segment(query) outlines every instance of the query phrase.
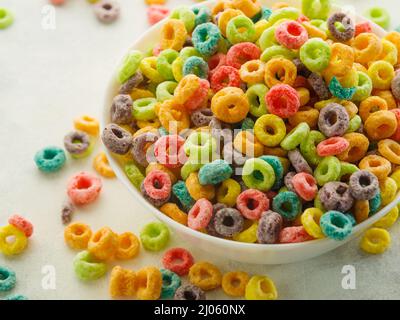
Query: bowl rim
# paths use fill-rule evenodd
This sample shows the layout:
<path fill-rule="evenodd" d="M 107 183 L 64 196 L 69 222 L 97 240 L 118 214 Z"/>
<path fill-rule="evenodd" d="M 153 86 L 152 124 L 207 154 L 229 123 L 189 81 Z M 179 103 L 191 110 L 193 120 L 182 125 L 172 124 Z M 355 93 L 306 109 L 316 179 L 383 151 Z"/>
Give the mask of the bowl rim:
<path fill-rule="evenodd" d="M 400 192 L 398 192 L 394 200 L 367 219 L 353 227 L 351 234 L 345 240 L 339 241 L 327 237 L 296 243 L 288 243 L 266 244 L 241 242 L 217 237 L 194 230 L 177 222 L 163 213 L 157 208 L 151 205 L 132 184 L 126 176 L 121 166 L 110 151 L 104 146 L 104 151 L 106 154 L 110 164 L 118 179 L 127 187 L 130 192 L 134 194 L 136 199 L 158 219 L 178 230 L 180 234 L 201 240 L 227 247 L 233 246 L 239 249 L 250 249 L 257 251 L 263 252 L 267 251 L 282 252 L 302 247 L 310 247 L 318 245 L 329 245 L 340 246 L 367 229 L 397 205 L 400 200 Z M 109 110 L 111 98 L 111 91 L 115 91 L 117 84 L 115 74 L 116 66 L 112 76 L 108 83 L 104 100 L 104 104 L 100 121 L 100 127 L 101 133 L 109 121 Z M 139 37 L 133 43 L 128 51 L 136 48 L 140 43 L 145 42 L 147 36 L 160 28 L 168 19 L 167 17 L 149 28 Z M 354 15 L 358 21 L 368 21 L 372 24 L 374 33 L 387 34 L 387 31 L 359 14 L 355 13 Z M 217 0 L 208 0 L 189 7 L 195 7 L 201 5 L 211 6 Z M 344 8 L 333 3 L 332 11 L 340 11 Z"/>

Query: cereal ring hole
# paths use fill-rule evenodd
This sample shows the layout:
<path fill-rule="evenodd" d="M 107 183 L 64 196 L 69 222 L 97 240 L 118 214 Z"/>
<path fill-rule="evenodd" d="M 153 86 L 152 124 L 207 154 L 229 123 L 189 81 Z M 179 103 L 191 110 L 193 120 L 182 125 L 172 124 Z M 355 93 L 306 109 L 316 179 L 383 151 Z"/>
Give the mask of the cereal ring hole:
<path fill-rule="evenodd" d="M 259 202 L 257 200 L 250 198 L 248 199 L 247 200 L 246 205 L 248 209 L 252 210 L 256 209 L 259 205 Z"/>
<path fill-rule="evenodd" d="M 234 219 L 230 216 L 225 216 L 223 219 L 222 223 L 224 226 L 231 227 L 234 225 Z"/>
<path fill-rule="evenodd" d="M 124 249 L 127 249 L 131 247 L 132 246 L 132 242 L 130 238 L 129 237 L 125 237 L 121 239 L 120 243 L 120 247 Z"/>
<path fill-rule="evenodd" d="M 111 10 L 112 9 L 112 5 L 107 3 L 103 4 L 102 8 L 106 10 Z"/>
<path fill-rule="evenodd" d="M 287 30 L 289 34 L 296 37 L 301 35 L 302 31 L 300 27 L 298 26 L 300 25 L 293 24 L 289 24 Z"/>
<path fill-rule="evenodd" d="M 57 155 L 58 153 L 54 150 L 47 150 L 47 148 L 44 152 L 43 156 L 45 160 L 50 160 L 54 159 Z"/>
<path fill-rule="evenodd" d="M 325 119 L 329 125 L 333 126 L 338 120 L 336 112 L 332 111 L 331 112 L 327 112 L 325 116 Z"/>
<path fill-rule="evenodd" d="M 336 189 L 336 193 L 340 195 L 342 195 L 346 192 L 347 188 L 341 185 Z"/>
<path fill-rule="evenodd" d="M 91 180 L 85 177 L 80 177 L 77 183 L 77 189 L 81 190 L 84 189 L 89 189 L 92 185 L 92 184 Z"/>
<path fill-rule="evenodd" d="M 5 238 L 5 239 L 7 243 L 7 244 L 11 244 L 15 243 L 16 239 L 15 235 L 10 235 Z"/>
<path fill-rule="evenodd" d="M 195 294 L 191 291 L 187 290 L 187 291 L 185 290 L 183 294 L 183 295 L 186 301 L 187 300 L 196 300 L 196 298 Z"/>
<path fill-rule="evenodd" d="M 371 183 L 370 177 L 365 175 L 361 175 L 359 180 L 359 184 L 363 187 L 366 187 L 370 185 Z"/>
<path fill-rule="evenodd" d="M 116 137 L 120 139 L 123 138 L 123 135 L 121 131 L 116 128 L 112 128 L 111 130 Z"/>
<path fill-rule="evenodd" d="M 376 8 L 372 8 L 370 12 L 371 17 L 374 18 L 379 18 L 381 15 L 382 11 L 380 9 Z"/>
<path fill-rule="evenodd" d="M 345 221 L 339 217 L 333 217 L 331 221 L 332 224 L 336 227 L 341 229 L 345 227 Z"/>

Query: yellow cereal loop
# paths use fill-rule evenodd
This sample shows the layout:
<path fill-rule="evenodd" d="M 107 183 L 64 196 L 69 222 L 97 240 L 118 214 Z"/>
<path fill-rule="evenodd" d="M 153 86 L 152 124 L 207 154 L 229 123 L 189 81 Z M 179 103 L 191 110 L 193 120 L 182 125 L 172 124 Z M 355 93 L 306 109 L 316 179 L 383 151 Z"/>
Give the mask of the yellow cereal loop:
<path fill-rule="evenodd" d="M 236 241 L 248 243 L 256 243 L 257 241 L 257 235 L 258 223 L 259 222 L 255 221 L 246 229 L 245 229 L 241 232 L 233 236 L 233 240 Z"/>
<path fill-rule="evenodd" d="M 112 270 L 110 278 L 109 287 L 109 293 L 112 298 L 123 297 L 133 297 L 136 292 L 136 276 L 135 272 L 131 270 L 125 269 L 119 266 L 115 266 Z"/>
<path fill-rule="evenodd" d="M 301 223 L 308 234 L 312 236 L 314 238 L 322 238 L 326 236 L 323 233 L 319 224 L 319 220 L 323 214 L 323 213 L 320 209 L 316 208 L 309 208 L 305 210 L 301 216 Z"/>
<path fill-rule="evenodd" d="M 28 243 L 28 239 L 25 234 L 14 226 L 9 224 L 0 228 L 0 252 L 7 256 L 17 255 L 24 251 Z M 10 242 L 9 239 L 13 239 Z"/>
<path fill-rule="evenodd" d="M 170 217 L 170 218 L 183 225 L 187 225 L 187 214 L 180 209 L 175 203 L 167 203 L 160 207 L 160 211 L 164 213 L 166 215 Z"/>
<path fill-rule="evenodd" d="M 104 227 L 93 234 L 88 243 L 88 251 L 96 258 L 100 260 L 110 260 L 114 258 L 118 247 L 118 236 L 108 227 Z"/>
<path fill-rule="evenodd" d="M 397 206 L 396 206 L 392 209 L 384 216 L 372 225 L 374 227 L 387 229 L 394 225 L 394 223 L 398 220 L 399 214 L 399 210 Z"/>
<path fill-rule="evenodd" d="M 159 109 L 157 113 L 161 124 L 169 133 L 173 134 L 177 134 L 185 129 L 189 128 L 190 124 L 190 117 L 188 113 L 183 109 L 182 105 L 178 104 L 175 100 L 166 100 L 161 104 Z"/>
<path fill-rule="evenodd" d="M 386 40 L 387 40 L 392 43 L 396 46 L 398 52 L 397 61 L 400 61 L 400 33 L 393 31 L 391 32 L 390 32 L 383 38 Z"/>
<path fill-rule="evenodd" d="M 161 125 L 160 121 L 157 119 L 153 119 L 151 120 L 144 121 L 142 120 L 138 120 L 136 123 L 139 128 L 141 128 L 152 127 L 156 129 L 160 127 Z"/>
<path fill-rule="evenodd" d="M 267 86 L 270 88 L 278 84 L 285 84 L 293 86 L 297 76 L 297 69 L 293 62 L 287 59 L 283 58 L 273 58 L 266 63 L 265 68 L 264 80 Z"/>
<path fill-rule="evenodd" d="M 370 115 L 375 112 L 382 110 L 387 110 L 388 108 L 387 103 L 383 98 L 376 96 L 371 96 L 361 102 L 359 109 L 359 114 L 364 123 Z"/>
<path fill-rule="evenodd" d="M 226 204 L 227 206 L 231 207 L 235 206 L 237 197 L 241 192 L 241 187 L 239 183 L 235 180 L 231 179 L 226 179 L 228 180 L 223 181 L 217 191 L 217 202 L 220 203 Z"/>
<path fill-rule="evenodd" d="M 378 90 L 376 89 L 372 91 L 372 95 L 375 96 L 379 97 L 385 100 L 387 104 L 387 109 L 389 110 L 397 108 L 397 103 L 395 98 L 390 90 Z"/>
<path fill-rule="evenodd" d="M 151 91 L 144 89 L 138 88 L 134 88 L 130 94 L 131 97 L 133 101 L 144 98 L 153 98 L 154 96 L 154 95 Z"/>
<path fill-rule="evenodd" d="M 86 132 L 87 133 L 94 136 L 98 135 L 99 131 L 99 123 L 97 119 L 88 115 L 84 115 L 80 117 L 79 117 L 74 120 L 74 125 L 75 129 Z"/>
<path fill-rule="evenodd" d="M 355 61 L 365 66 L 371 61 L 375 61 L 381 54 L 383 49 L 383 46 L 379 37 L 372 33 L 361 33 L 351 41 L 351 46 L 353 47 L 355 55 Z"/>
<path fill-rule="evenodd" d="M 217 288 L 221 285 L 222 279 L 222 275 L 219 269 L 214 265 L 208 262 L 201 261 L 196 263 L 190 268 L 188 275 L 190 283 L 206 291 L 212 290 Z"/>
<path fill-rule="evenodd" d="M 382 39 L 382 49 L 383 49 L 381 54 L 378 58 L 377 61 L 382 60 L 387 62 L 394 66 L 395 65 L 397 64 L 398 60 L 398 51 L 396 46 L 391 42 L 385 39 Z"/>
<path fill-rule="evenodd" d="M 361 241 L 360 246 L 365 252 L 373 254 L 380 254 L 386 251 L 389 247 L 391 243 L 391 238 L 389 233 L 387 230 L 380 228 L 371 228 L 365 232 L 363 236 Z"/>
<path fill-rule="evenodd" d="M 213 97 L 211 101 L 211 109 L 216 118 L 224 122 L 229 123 L 235 123 L 239 122 L 244 119 L 249 111 L 250 107 L 247 97 L 242 89 L 234 87 L 226 87 L 216 93 Z"/>
<path fill-rule="evenodd" d="M 391 178 L 389 177 L 384 178 L 386 179 L 380 180 L 380 186 L 381 196 L 382 206 L 384 206 L 388 204 L 393 201 L 396 196 L 397 190 L 397 185 L 395 181 Z"/>
<path fill-rule="evenodd" d="M 136 295 L 139 300 L 158 300 L 161 294 L 162 284 L 162 277 L 161 273 L 159 269 L 153 266 L 149 266 L 141 269 L 136 273 Z"/>
<path fill-rule="evenodd" d="M 222 35 L 225 37 L 227 36 L 226 31 L 227 26 L 230 20 L 235 17 L 241 15 L 243 15 L 243 12 L 239 10 L 235 9 L 228 9 L 224 11 L 223 11 L 219 17 L 218 22 L 218 26 Z"/>
<path fill-rule="evenodd" d="M 125 232 L 125 233 L 118 235 L 117 242 L 117 247 L 115 255 L 116 258 L 122 260 L 132 259 L 138 255 L 140 251 L 140 244 L 139 240 L 137 236 L 130 232 Z"/>
<path fill-rule="evenodd" d="M 368 74 L 371 79 L 373 84 L 373 88 L 377 89 L 384 90 L 390 89 L 391 85 L 391 83 L 395 75 L 393 65 L 386 61 L 382 60 L 378 61 L 376 61 L 371 64 L 368 69 Z"/>
<path fill-rule="evenodd" d="M 378 150 L 381 155 L 392 163 L 400 165 L 400 144 L 395 141 L 391 139 L 385 139 L 378 142 Z"/>
<path fill-rule="evenodd" d="M 390 179 L 391 178 L 395 181 L 397 185 L 397 189 L 399 189 L 400 191 L 400 168 L 398 168 L 390 175 Z"/>
<path fill-rule="evenodd" d="M 90 227 L 86 224 L 79 222 L 75 222 L 68 225 L 64 230 L 64 239 L 66 243 L 70 248 L 79 250 L 83 250 L 87 248 L 90 239 L 92 235 L 92 231 Z"/>
<path fill-rule="evenodd" d="M 198 200 L 202 198 L 207 198 L 205 199 L 211 200 L 214 198 L 215 194 L 215 187 L 212 185 L 201 185 L 198 178 L 198 173 L 196 172 L 191 172 L 185 182 L 187 188 L 189 193 L 194 200 Z"/>
<path fill-rule="evenodd" d="M 264 145 L 269 147 L 273 147 L 278 146 L 285 136 L 286 134 L 286 127 L 284 121 L 280 117 L 271 114 L 267 114 L 260 117 L 256 120 L 254 127 L 254 133 L 258 140 Z"/>
<path fill-rule="evenodd" d="M 244 296 L 245 292 L 246 286 L 250 278 L 249 276 L 246 272 L 240 271 L 230 271 L 232 272 L 225 273 L 222 278 L 222 283 L 221 283 L 223 291 L 224 291 L 227 295 L 235 297 L 240 297 Z"/>
<path fill-rule="evenodd" d="M 177 51 L 181 50 L 186 40 L 187 33 L 184 22 L 180 20 L 176 19 L 169 19 L 163 26 L 161 32 L 161 40 L 160 44 L 162 50 L 168 49 L 172 49 Z"/>
<path fill-rule="evenodd" d="M 310 100 L 310 92 L 307 88 L 301 87 L 295 89 L 299 95 L 300 101 L 300 106 L 302 107 L 306 105 Z"/>
<path fill-rule="evenodd" d="M 248 130 L 244 130 L 239 133 L 235 136 L 233 146 L 234 144 L 234 148 L 243 154 L 248 156 L 251 157 L 258 157 L 262 155 L 264 147 L 263 146 L 258 139 L 254 136 L 252 132 Z"/>
<path fill-rule="evenodd" d="M 309 36 L 309 38 L 320 38 L 324 40 L 328 39 L 327 38 L 327 36 L 326 32 L 325 32 L 319 28 L 313 25 L 309 22 L 307 21 L 303 21 L 305 22 L 302 22 L 303 27 L 305 28 Z"/>
<path fill-rule="evenodd" d="M 153 56 L 151 57 L 147 57 L 143 59 L 140 63 L 140 69 L 143 75 L 154 83 L 160 83 L 165 80 L 164 79 L 160 74 L 157 69 L 157 57 Z"/>
<path fill-rule="evenodd" d="M 246 287 L 245 292 L 245 300 L 276 300 L 278 297 L 278 295 L 274 282 L 266 276 L 256 275 L 251 277 Z"/>
<path fill-rule="evenodd" d="M 101 152 L 94 158 L 93 162 L 93 166 L 96 171 L 101 175 L 107 178 L 111 178 L 115 177 L 115 174 L 113 170 L 109 164 L 108 160 L 104 152 Z"/>

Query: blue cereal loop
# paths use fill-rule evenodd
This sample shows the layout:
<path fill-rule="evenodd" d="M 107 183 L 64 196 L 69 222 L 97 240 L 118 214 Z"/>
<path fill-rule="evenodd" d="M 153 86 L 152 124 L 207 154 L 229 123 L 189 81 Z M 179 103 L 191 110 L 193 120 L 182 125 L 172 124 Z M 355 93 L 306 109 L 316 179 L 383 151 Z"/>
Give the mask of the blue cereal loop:
<path fill-rule="evenodd" d="M 15 294 L 8 296 L 2 300 L 6 300 L 13 301 L 11 300 L 18 301 L 27 300 L 29 299 L 25 296 L 20 294 Z"/>
<path fill-rule="evenodd" d="M 184 63 L 183 68 L 183 75 L 185 76 L 189 74 L 194 74 L 200 78 L 205 79 L 209 78 L 208 77 L 208 72 L 209 70 L 207 62 L 205 62 L 202 58 L 194 56 L 192 56 L 187 59 Z"/>
<path fill-rule="evenodd" d="M 346 88 L 342 87 L 342 86 L 336 77 L 334 76 L 331 80 L 329 85 L 329 89 L 333 96 L 346 100 L 351 100 L 356 91 L 356 87 Z"/>
<path fill-rule="evenodd" d="M 320 220 L 320 226 L 324 234 L 328 237 L 335 240 L 343 240 L 348 237 L 351 233 L 353 228 L 351 219 L 344 214 L 338 211 L 332 210 L 323 214 Z"/>
<path fill-rule="evenodd" d="M 186 212 L 190 210 L 193 205 L 194 205 L 195 201 L 190 195 L 188 191 L 184 181 L 180 180 L 174 184 L 172 188 L 172 192 L 174 195 L 179 201 Z"/>
<path fill-rule="evenodd" d="M 226 180 L 233 174 L 233 170 L 226 160 L 217 159 L 210 163 L 208 163 L 201 167 L 198 174 L 199 181 L 201 185 L 207 185 L 211 184 L 214 185 Z"/>
<path fill-rule="evenodd" d="M 369 206 L 370 210 L 369 215 L 370 216 L 374 215 L 379 209 L 381 205 L 382 199 L 381 200 L 381 195 L 380 190 L 373 198 L 369 200 Z"/>
<path fill-rule="evenodd" d="M 181 280 L 179 276 L 175 273 L 167 269 L 160 269 L 160 270 L 162 277 L 162 286 L 160 299 L 172 299 L 174 296 L 176 291 L 181 285 Z"/>
<path fill-rule="evenodd" d="M 208 22 L 209 23 L 204 23 L 197 26 L 193 32 L 192 37 L 192 41 L 195 48 L 199 53 L 206 56 L 210 56 L 215 53 L 218 49 L 219 40 L 221 39 L 221 34 L 219 29 L 214 23 Z"/>
<path fill-rule="evenodd" d="M 271 189 L 273 190 L 277 190 L 281 187 L 283 180 L 284 169 L 282 164 L 278 157 L 274 156 L 266 155 L 264 155 L 259 158 L 270 164 L 274 170 L 276 179 L 274 184 Z"/>
<path fill-rule="evenodd" d="M 200 6 L 196 6 L 192 8 L 193 13 L 194 11 L 195 17 L 195 26 L 197 26 L 201 24 L 209 22 L 211 19 L 211 10 L 206 6 L 202 5 Z"/>
<path fill-rule="evenodd" d="M 66 161 L 66 156 L 64 150 L 58 147 L 53 146 L 49 146 L 38 151 L 34 156 L 34 160 L 39 170 L 48 173 L 59 171 L 64 165 Z"/>
<path fill-rule="evenodd" d="M 0 292 L 2 292 L 9 291 L 15 287 L 16 281 L 16 276 L 15 272 L 8 268 L 0 266 Z"/>
<path fill-rule="evenodd" d="M 302 209 L 301 201 L 297 195 L 293 192 L 289 191 L 285 191 L 280 193 L 273 198 L 272 206 L 274 211 L 278 213 L 284 218 L 290 221 L 295 219 L 300 213 Z"/>

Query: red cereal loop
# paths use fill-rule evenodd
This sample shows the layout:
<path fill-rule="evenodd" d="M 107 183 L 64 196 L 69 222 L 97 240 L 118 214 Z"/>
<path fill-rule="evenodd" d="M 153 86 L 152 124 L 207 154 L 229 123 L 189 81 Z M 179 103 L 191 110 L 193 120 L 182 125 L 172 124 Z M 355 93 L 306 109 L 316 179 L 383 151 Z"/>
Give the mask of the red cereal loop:
<path fill-rule="evenodd" d="M 258 190 L 254 189 L 247 189 L 240 194 L 237 198 L 237 208 L 245 218 L 253 220 L 258 220 L 263 212 L 269 209 L 269 200 L 266 194 Z"/>
<path fill-rule="evenodd" d="M 295 243 L 308 241 L 313 239 L 306 231 L 303 226 L 294 226 L 292 227 L 287 227 L 282 229 L 279 236 L 279 242 L 282 243 Z"/>
<path fill-rule="evenodd" d="M 395 133 L 389 138 L 398 142 L 400 142 L 400 109 L 392 109 L 388 111 L 390 111 L 394 113 L 396 117 L 397 121 L 397 128 L 395 132 Z"/>
<path fill-rule="evenodd" d="M 349 141 L 342 137 L 332 137 L 320 142 L 317 146 L 317 154 L 322 157 L 337 155 L 341 153 L 347 149 L 350 145 Z"/>
<path fill-rule="evenodd" d="M 102 188 L 102 183 L 101 179 L 88 172 L 80 172 L 75 175 L 69 180 L 67 188 L 67 193 L 71 200 L 73 204 L 78 205 L 83 205 L 91 203 L 95 201 L 98 197 Z"/>
<path fill-rule="evenodd" d="M 217 53 L 209 58 L 208 62 L 209 70 L 209 78 L 210 80 L 215 70 L 220 67 L 226 65 L 226 55 L 222 53 Z"/>
<path fill-rule="evenodd" d="M 293 187 L 298 195 L 303 199 L 307 201 L 310 201 L 314 199 L 318 191 L 317 183 L 315 178 L 310 174 L 303 172 L 295 174 L 291 181 Z"/>
<path fill-rule="evenodd" d="M 151 5 L 147 10 L 147 16 L 149 24 L 152 25 L 160 21 L 165 18 L 169 15 L 170 11 L 167 7 L 160 5 Z"/>
<path fill-rule="evenodd" d="M 188 275 L 190 267 L 194 264 L 194 259 L 190 252 L 183 248 L 171 248 L 165 252 L 162 261 L 164 268 L 169 270 L 181 276 Z"/>
<path fill-rule="evenodd" d="M 180 136 L 176 134 L 172 134 L 174 135 L 169 135 L 163 136 L 157 140 L 154 146 L 154 154 L 158 162 L 163 165 L 169 168 L 176 168 L 181 166 L 187 161 L 187 157 L 184 151 L 183 145 L 186 140 Z"/>
<path fill-rule="evenodd" d="M 260 48 L 256 45 L 252 43 L 248 42 L 244 42 L 235 45 L 230 48 L 228 52 L 226 57 L 226 61 L 227 65 L 235 68 L 239 70 L 241 66 L 248 61 L 252 60 L 256 60 L 260 58 L 261 52 Z"/>
<path fill-rule="evenodd" d="M 283 23 L 282 23 L 276 28 L 275 35 L 276 40 L 282 45 L 290 49 L 299 49 L 308 39 L 308 34 L 306 30 L 299 22 L 293 21 L 288 21 Z"/>
<path fill-rule="evenodd" d="M 188 227 L 195 230 L 199 230 L 205 228 L 209 223 L 212 217 L 213 212 L 213 208 L 212 203 L 208 200 L 204 198 L 197 200 L 196 202 L 188 214 Z"/>
<path fill-rule="evenodd" d="M 145 190 L 149 197 L 153 199 L 159 200 L 164 199 L 168 197 L 171 191 L 172 185 L 171 180 L 169 174 L 163 171 L 159 170 L 152 170 L 145 178 L 143 184 Z"/>
<path fill-rule="evenodd" d="M 226 87 L 240 87 L 241 81 L 240 77 L 239 70 L 234 68 L 230 66 L 221 66 L 216 69 L 213 73 L 211 77 L 211 87 L 214 92 L 217 92 L 221 90 Z"/>
<path fill-rule="evenodd" d="M 357 24 L 356 23 L 355 30 L 355 37 L 362 33 L 371 33 L 372 31 L 372 25 L 367 21 L 363 22 L 361 22 Z"/>
<path fill-rule="evenodd" d="M 298 94 L 296 90 L 290 86 L 285 84 L 279 84 L 272 87 L 268 92 L 265 97 L 269 112 L 282 118 L 287 118 L 295 114 L 298 110 L 300 106 L 300 99 Z"/>
<path fill-rule="evenodd" d="M 11 226 L 12 225 L 24 233 L 26 237 L 30 237 L 33 233 L 33 231 L 34 227 L 33 227 L 32 223 L 25 218 L 17 214 L 13 214 L 8 220 L 8 222 Z"/>
<path fill-rule="evenodd" d="M 185 103 L 184 106 L 190 113 L 201 107 L 207 101 L 208 97 L 208 93 L 210 88 L 210 84 L 207 80 L 203 79 L 200 79 L 199 82 L 200 83 L 199 87 Z"/>

